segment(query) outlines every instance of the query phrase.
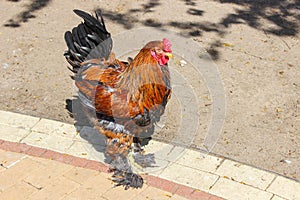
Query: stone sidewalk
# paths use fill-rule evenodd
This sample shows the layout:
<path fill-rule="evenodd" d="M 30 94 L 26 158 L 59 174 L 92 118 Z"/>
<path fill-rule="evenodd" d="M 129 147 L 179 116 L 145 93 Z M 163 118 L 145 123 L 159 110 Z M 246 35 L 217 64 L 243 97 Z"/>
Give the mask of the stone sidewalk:
<path fill-rule="evenodd" d="M 150 169 L 143 169 L 133 164 L 134 168 L 142 174 L 146 183 L 142 189 L 125 191 L 120 187 L 114 188 L 110 176 L 107 172 L 107 166 L 104 162 L 103 145 L 104 140 L 89 127 L 78 127 L 60 122 L 8 112 L 0 111 L 0 168 L 0 199 L 136 199 L 232 199 L 236 200 L 249 199 L 270 200 L 291 199 L 300 199 L 300 183 L 275 174 L 220 157 L 202 154 L 198 152 L 180 147 L 153 141 L 146 147 L 146 152 L 155 154 L 157 166 Z"/>
<path fill-rule="evenodd" d="M 22 199 L 77 199 L 107 199 L 111 200 L 118 199 L 172 199 L 176 200 L 193 199 L 222 199 L 212 195 L 168 181 L 150 176 L 144 176 L 146 183 L 142 189 L 130 189 L 126 191 L 120 187 L 113 188 L 113 184 L 110 177 L 110 174 L 106 173 L 107 167 L 100 163 L 55 152 L 40 148 L 37 148 L 22 144 L 4 141 L 0 141 L 0 148 L 5 149 L 0 151 L 0 160 L 1 164 L 0 173 L 0 199 L 6 200 L 15 199 L 17 200 Z M 17 153 L 13 151 L 22 152 L 24 153 Z"/>

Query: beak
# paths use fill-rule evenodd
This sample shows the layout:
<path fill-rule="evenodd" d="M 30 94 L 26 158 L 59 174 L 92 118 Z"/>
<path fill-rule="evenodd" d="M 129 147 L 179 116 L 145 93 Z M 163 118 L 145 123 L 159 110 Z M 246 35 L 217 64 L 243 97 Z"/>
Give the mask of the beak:
<path fill-rule="evenodd" d="M 173 58 L 173 54 L 168 52 L 164 54 L 166 55 L 166 56 L 170 58 Z"/>

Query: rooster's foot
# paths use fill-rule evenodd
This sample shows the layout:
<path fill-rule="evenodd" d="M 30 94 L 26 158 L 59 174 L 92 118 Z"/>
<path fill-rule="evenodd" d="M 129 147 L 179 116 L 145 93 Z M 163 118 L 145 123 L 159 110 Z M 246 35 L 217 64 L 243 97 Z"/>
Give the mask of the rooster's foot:
<path fill-rule="evenodd" d="M 115 186 L 124 186 L 125 190 L 129 189 L 130 187 L 135 188 L 142 188 L 143 184 L 143 179 L 140 175 L 130 172 L 122 171 L 115 169 L 111 169 L 114 173 L 112 177 L 113 177 L 112 181 L 116 183 Z"/>

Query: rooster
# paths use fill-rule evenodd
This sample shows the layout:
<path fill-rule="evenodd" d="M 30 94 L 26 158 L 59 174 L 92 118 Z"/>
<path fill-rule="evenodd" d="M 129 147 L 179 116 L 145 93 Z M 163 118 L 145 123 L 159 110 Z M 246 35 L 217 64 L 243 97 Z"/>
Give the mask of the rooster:
<path fill-rule="evenodd" d="M 170 79 L 170 75 L 167 63 L 172 56 L 171 44 L 169 40 L 164 38 L 162 41 L 152 41 L 146 44 L 133 59 L 129 59 L 127 63 L 117 59 L 112 51 L 112 41 L 110 33 L 106 29 L 104 21 L 100 11 L 96 11 L 95 17 L 81 10 L 73 10 L 77 15 L 81 17 L 84 21 L 70 31 L 65 32 L 65 39 L 68 49 L 64 55 L 71 66 L 69 69 L 74 73 L 73 79 L 78 90 L 78 97 L 84 109 L 86 115 L 94 128 L 101 134 L 105 135 L 107 139 L 106 153 L 114 160 L 110 163 L 110 171 L 113 172 L 113 180 L 117 186 L 124 186 L 126 190 L 131 187 L 134 188 L 141 188 L 143 184 L 143 180 L 140 175 L 133 173 L 132 169 L 128 161 L 128 155 L 132 148 L 137 162 L 142 166 L 150 166 L 153 161 L 153 155 L 144 155 L 144 151 L 142 148 L 143 135 L 149 130 L 153 129 L 153 124 L 159 121 L 171 94 Z"/>

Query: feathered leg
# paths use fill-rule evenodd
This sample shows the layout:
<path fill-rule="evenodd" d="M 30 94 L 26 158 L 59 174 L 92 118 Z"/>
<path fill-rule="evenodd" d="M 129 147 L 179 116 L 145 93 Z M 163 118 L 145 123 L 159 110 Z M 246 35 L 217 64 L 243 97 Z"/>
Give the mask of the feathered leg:
<path fill-rule="evenodd" d="M 155 159 L 155 158 L 154 154 L 150 153 L 151 154 L 145 154 L 145 152 L 143 148 L 142 147 L 143 140 L 147 140 L 147 141 L 151 139 L 147 138 L 143 139 L 142 138 L 134 137 L 133 140 L 134 144 L 133 149 L 133 157 L 135 162 L 139 165 L 144 168 L 149 167 L 153 167 L 153 164 L 156 164 Z"/>
<path fill-rule="evenodd" d="M 143 185 L 143 179 L 140 175 L 133 173 L 130 165 L 127 158 L 122 155 L 113 155 L 113 160 L 111 164 L 110 165 L 110 172 L 113 172 L 113 176 L 112 174 L 113 179 L 112 180 L 116 183 L 115 186 L 124 186 L 125 190 L 129 189 L 130 187 L 135 188 L 141 188 Z"/>
<path fill-rule="evenodd" d="M 110 164 L 110 172 L 113 172 L 112 179 L 116 183 L 115 186 L 123 186 L 126 190 L 131 187 L 134 188 L 141 188 L 143 185 L 143 179 L 140 175 L 133 173 L 129 162 L 127 158 L 128 154 L 131 149 L 131 147 L 133 140 L 133 136 L 126 130 L 125 130 L 123 126 L 115 123 L 104 120 L 97 121 L 97 119 L 94 123 L 94 127 L 100 132 L 98 133 L 104 134 L 107 138 L 107 144 L 106 153 L 111 156 L 113 160 Z"/>

